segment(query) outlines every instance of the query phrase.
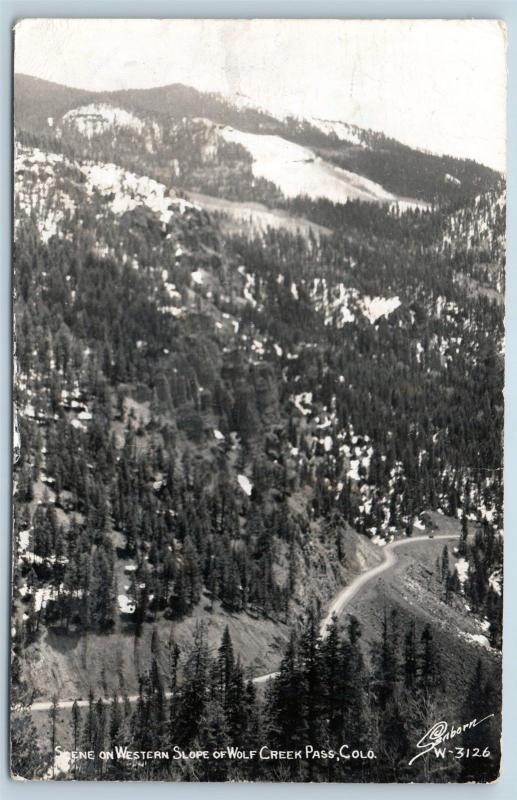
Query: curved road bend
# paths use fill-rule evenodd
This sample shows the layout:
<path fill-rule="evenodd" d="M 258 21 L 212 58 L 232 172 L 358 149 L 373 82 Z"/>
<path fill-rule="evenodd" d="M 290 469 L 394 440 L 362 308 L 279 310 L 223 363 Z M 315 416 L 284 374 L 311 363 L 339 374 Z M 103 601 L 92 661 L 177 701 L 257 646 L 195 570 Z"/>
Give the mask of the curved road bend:
<path fill-rule="evenodd" d="M 440 540 L 458 540 L 458 534 L 437 534 L 431 539 L 429 535 L 414 536 L 395 540 L 380 549 L 384 556 L 384 560 L 378 565 L 357 576 L 351 583 L 338 592 L 330 604 L 327 615 L 322 621 L 320 627 L 320 635 L 322 639 L 326 638 L 331 621 L 334 614 L 338 617 L 342 614 L 346 606 L 367 583 L 394 566 L 397 560 L 394 551 L 397 547 L 417 542 Z M 279 673 L 275 672 L 253 678 L 253 682 L 258 684 L 266 682 Z"/>
<path fill-rule="evenodd" d="M 384 560 L 378 565 L 357 576 L 350 584 L 338 592 L 330 604 L 327 615 L 320 624 L 320 638 L 325 638 L 327 634 L 327 629 L 330 624 L 334 614 L 339 617 L 343 612 L 346 606 L 366 584 L 394 566 L 397 560 L 394 551 L 397 547 L 410 545 L 416 542 L 442 540 L 458 540 L 458 534 L 438 534 L 431 538 L 429 535 L 414 536 L 396 540 L 391 542 L 380 549 L 384 556 Z M 51 701 L 39 701 L 32 703 L 31 711 L 49 711 L 52 705 Z M 254 684 L 262 684 L 277 676 L 279 672 L 272 672 L 252 678 Z M 58 703 L 60 709 L 70 709 L 74 705 L 74 700 L 65 700 Z M 90 702 L 86 699 L 81 699 L 76 701 L 78 707 L 87 707 Z M 134 702 L 138 699 L 138 695 L 129 695 L 129 701 Z M 172 693 L 167 691 L 164 696 L 169 699 Z"/>

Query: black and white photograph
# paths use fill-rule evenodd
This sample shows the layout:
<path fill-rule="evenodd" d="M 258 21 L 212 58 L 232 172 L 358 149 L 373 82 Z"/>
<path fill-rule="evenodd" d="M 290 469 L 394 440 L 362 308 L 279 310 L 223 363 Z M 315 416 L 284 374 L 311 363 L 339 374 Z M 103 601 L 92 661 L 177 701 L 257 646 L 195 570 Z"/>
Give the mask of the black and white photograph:
<path fill-rule="evenodd" d="M 506 28 L 499 20 L 175 19 L 26 19 L 14 29 L 13 267 L 13 498 L 10 733 L 12 778 L 29 781 L 127 781 L 286 783 L 494 783 L 500 773 L 502 720 L 503 472 L 506 174 Z"/>

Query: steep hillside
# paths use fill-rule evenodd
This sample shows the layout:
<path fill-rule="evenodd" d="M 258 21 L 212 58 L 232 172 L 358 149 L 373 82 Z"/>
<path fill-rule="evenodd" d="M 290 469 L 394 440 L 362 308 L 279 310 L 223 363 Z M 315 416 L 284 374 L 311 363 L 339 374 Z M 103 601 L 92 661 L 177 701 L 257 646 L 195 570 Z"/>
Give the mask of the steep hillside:
<path fill-rule="evenodd" d="M 300 399 L 286 392 L 282 371 L 288 346 L 246 320 L 246 309 L 265 309 L 254 297 L 256 281 L 226 251 L 205 213 L 156 181 L 107 164 L 80 161 L 20 146 L 16 158 L 17 274 L 19 279 L 18 350 L 19 379 L 16 389 L 21 436 L 19 501 L 28 504 L 29 518 L 19 511 L 16 529 L 17 586 L 22 601 L 20 623 L 34 637 L 44 615 L 57 643 L 62 625 L 70 635 L 85 610 L 88 617 L 97 613 L 86 601 L 101 560 L 114 581 L 99 628 L 123 631 L 132 617 L 161 625 L 204 607 L 207 596 L 215 618 L 244 610 L 286 620 L 291 596 L 291 616 L 316 597 L 322 608 L 346 577 L 367 566 L 375 556 L 340 519 L 328 528 L 307 513 L 314 490 L 297 486 L 300 466 L 284 432 L 293 407 L 301 409 L 299 424 L 318 449 L 310 457 L 314 471 L 327 451 L 325 426 L 308 421 Z M 58 691 L 70 683 L 70 671 L 44 649 L 46 663 L 56 677 Z M 146 499 L 138 513 L 126 507 L 136 482 Z M 257 655 L 267 643 L 268 628 L 257 623 Z M 33 348 L 33 336 L 50 345 L 46 355 Z M 52 309 L 52 327 L 43 335 L 45 308 Z M 223 538 L 206 537 L 206 526 L 215 523 Z M 196 523 L 191 505 L 198 492 L 202 498 Z M 33 241 L 38 242 L 32 263 L 26 260 Z M 201 341 L 196 332 L 209 329 L 212 334 Z M 95 657 L 99 670 L 104 658 L 97 648 Z M 212 469 L 226 463 L 218 479 Z M 186 563 L 184 548 L 193 550 Z M 246 647 L 251 664 L 256 656 Z M 185 469 L 192 476 L 183 484 Z"/>
<path fill-rule="evenodd" d="M 38 525 L 19 523 L 23 574 L 31 560 L 55 558 L 54 536 L 73 544 L 78 522 L 96 560 L 102 545 L 109 566 L 115 552 L 133 561 L 145 592 L 128 583 L 133 611 L 180 614 L 197 605 L 203 583 L 232 610 L 249 605 L 279 614 L 304 578 L 298 555 L 314 535 L 329 537 L 342 554 L 343 519 L 376 539 L 412 529 L 416 516 L 429 502 L 452 514 L 469 502 L 465 514 L 499 528 L 501 486 L 497 452 L 501 408 L 497 395 L 485 397 L 492 413 L 479 418 L 479 435 L 469 439 L 462 421 L 475 414 L 476 393 L 465 392 L 467 382 L 497 387 L 497 308 L 484 295 L 467 302 L 457 272 L 436 246 L 428 254 L 442 266 L 431 275 L 419 252 L 393 242 L 390 264 L 347 238 L 299 240 L 272 232 L 258 242 L 237 236 L 224 242 L 206 214 L 163 184 L 112 165 L 80 160 L 19 146 L 16 169 L 19 382 L 17 388 L 22 444 L 21 491 L 38 514 Z M 54 600 L 56 620 L 75 614 L 82 597 L 68 597 L 60 582 L 39 596 Z M 218 523 L 220 498 L 234 533 L 207 548 L 206 526 Z M 147 498 L 136 521 L 125 506 L 137 485 Z M 188 544 L 194 559 L 171 596 L 167 574 L 183 576 L 183 547 Z M 194 522 L 188 499 L 199 496 L 207 503 Z M 91 624 L 112 625 L 114 611 L 111 599 L 99 620 Z M 87 478 L 88 464 L 99 459 L 99 445 L 106 464 Z M 95 515 L 112 530 L 108 541 L 98 535 Z M 225 466 L 218 480 L 206 478 L 215 464 Z M 233 563 L 219 574 L 216 559 Z M 108 566 L 119 585 L 125 577 Z M 33 340 L 45 342 L 44 350 L 34 350 Z M 113 438 L 99 437 L 107 424 Z M 498 570 L 494 552 L 487 568 Z M 285 549 L 287 569 L 278 569 Z"/>

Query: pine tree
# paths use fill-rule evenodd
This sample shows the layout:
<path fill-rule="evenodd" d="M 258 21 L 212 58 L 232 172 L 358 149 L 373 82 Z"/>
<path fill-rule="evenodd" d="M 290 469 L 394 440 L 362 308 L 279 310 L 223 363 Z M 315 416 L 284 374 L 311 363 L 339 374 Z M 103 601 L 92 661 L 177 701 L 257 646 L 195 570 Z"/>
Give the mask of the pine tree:
<path fill-rule="evenodd" d="M 410 624 L 406 634 L 405 643 L 405 658 L 404 663 L 405 685 L 410 692 L 414 689 L 417 679 L 417 653 L 416 646 L 415 623 L 413 620 Z"/>
<path fill-rule="evenodd" d="M 307 740 L 306 716 L 301 700 L 305 693 L 305 683 L 298 659 L 298 644 L 293 632 L 290 639 L 280 666 L 278 677 L 274 681 L 270 703 L 269 714 L 272 726 L 272 744 L 284 749 L 295 749 L 299 746 L 304 746 Z"/>
<path fill-rule="evenodd" d="M 243 746 L 248 736 L 248 730 L 250 713 L 253 709 L 253 702 L 250 693 L 246 691 L 242 668 L 238 661 L 234 666 L 231 673 L 225 694 L 225 700 L 224 705 L 228 734 L 231 742 L 238 746 Z"/>
<path fill-rule="evenodd" d="M 11 710 L 10 721 L 10 736 L 11 754 L 10 761 L 11 775 L 16 778 L 32 779 L 40 777 L 47 771 L 49 763 L 53 764 L 53 753 L 50 763 L 48 756 L 42 753 L 39 743 L 39 735 L 29 710 L 23 707 L 15 707 Z"/>
<path fill-rule="evenodd" d="M 177 686 L 178 670 L 178 665 L 181 651 L 174 639 L 172 629 L 171 630 L 168 645 L 168 652 L 169 682 L 169 689 L 173 694 Z"/>
<path fill-rule="evenodd" d="M 54 694 L 52 698 L 52 702 L 49 710 L 50 732 L 50 759 L 52 766 L 52 778 L 55 778 L 55 762 L 56 740 L 56 732 L 58 716 L 58 696 Z"/>
<path fill-rule="evenodd" d="M 360 644 L 362 632 L 359 622 L 355 616 L 351 615 L 348 620 L 347 633 L 347 638 L 342 641 L 341 650 L 344 707 L 343 730 L 347 738 L 362 747 L 367 747 L 371 737 L 371 722 L 369 718 L 369 700 L 368 695 L 369 675 L 366 668 Z M 359 770 L 360 764 L 352 764 L 352 769 Z"/>
<path fill-rule="evenodd" d="M 463 705 L 462 716 L 467 722 L 474 720 L 478 723 L 475 727 L 467 728 L 462 737 L 462 745 L 473 753 L 475 747 L 480 754 L 487 751 L 491 754 L 486 758 L 466 758 L 462 760 L 462 780 L 484 782 L 495 780 L 499 772 L 500 752 L 500 698 L 494 690 L 490 682 L 486 680 L 482 662 L 479 658 L 472 674 Z"/>
<path fill-rule="evenodd" d="M 71 714 L 72 740 L 73 750 L 77 751 L 79 747 L 79 742 L 81 723 L 81 715 L 79 706 L 76 699 L 72 706 Z M 77 760 L 74 760 L 74 777 L 77 772 Z"/>
<path fill-rule="evenodd" d="M 197 736 L 194 740 L 194 747 L 199 744 L 199 749 L 204 749 L 210 752 L 217 750 L 224 750 L 230 743 L 225 712 L 220 702 L 215 699 L 211 699 L 207 702 L 199 719 Z M 226 781 L 228 770 L 228 759 L 216 759 L 212 757 L 203 761 L 201 779 L 207 781 Z"/>
<path fill-rule="evenodd" d="M 441 568 L 441 577 L 442 585 L 446 585 L 445 584 L 449 576 L 449 552 L 446 544 L 443 549 L 442 555 Z"/>
<path fill-rule="evenodd" d="M 459 543 L 458 548 L 458 552 L 459 556 L 464 557 L 468 554 L 468 547 L 467 543 L 468 537 L 468 525 L 467 516 L 465 512 L 462 514 L 461 523 L 461 531 Z"/>
<path fill-rule="evenodd" d="M 374 684 L 375 692 L 380 708 L 383 709 L 394 694 L 399 682 L 399 671 L 398 640 L 395 622 L 396 617 L 392 611 L 389 621 L 386 609 L 384 612 L 382 638 L 381 643 L 374 648 Z"/>
<path fill-rule="evenodd" d="M 320 648 L 319 628 L 318 620 L 313 606 L 308 615 L 300 641 L 299 650 L 299 660 L 301 677 L 303 682 L 303 694 L 301 700 L 303 704 L 303 710 L 305 721 L 304 727 L 307 733 L 307 742 L 312 744 L 320 741 L 321 733 L 322 691 L 321 679 L 322 673 L 322 662 Z M 309 760 L 309 778 L 312 778 L 314 763 Z"/>
<path fill-rule="evenodd" d="M 104 769 L 104 761 L 101 759 L 100 754 L 105 748 L 106 720 L 106 715 L 105 706 L 103 701 L 100 697 L 95 704 L 95 724 L 93 742 L 93 749 L 95 757 L 95 765 L 98 777 L 102 777 Z"/>
<path fill-rule="evenodd" d="M 208 696 L 208 683 L 209 655 L 202 626 L 197 626 L 194 635 L 193 645 L 187 657 L 183 671 L 183 682 L 177 693 L 176 700 L 172 707 L 172 728 L 173 740 L 180 745 L 190 742 L 198 733 L 200 721 L 205 709 Z"/>
<path fill-rule="evenodd" d="M 419 668 L 418 670 L 420 687 L 424 693 L 432 692 L 443 684 L 443 678 L 440 667 L 439 660 L 434 643 L 431 626 L 427 623 L 421 635 L 421 648 L 419 656 Z"/>

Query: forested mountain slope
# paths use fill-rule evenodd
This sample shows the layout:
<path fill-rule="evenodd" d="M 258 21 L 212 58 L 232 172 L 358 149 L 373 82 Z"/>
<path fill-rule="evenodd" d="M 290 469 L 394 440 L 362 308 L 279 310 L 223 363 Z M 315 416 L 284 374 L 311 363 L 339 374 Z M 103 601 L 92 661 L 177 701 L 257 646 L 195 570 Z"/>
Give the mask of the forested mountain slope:
<path fill-rule="evenodd" d="M 289 696 L 309 679 L 304 648 L 316 648 L 329 670 L 338 651 L 374 686 L 376 720 L 390 725 L 403 680 L 402 634 L 391 636 L 394 674 L 381 675 L 383 661 L 359 652 L 357 620 L 331 644 L 316 643 L 318 623 L 335 591 L 380 561 L 380 545 L 396 537 L 432 530 L 441 516 L 460 520 L 459 545 L 442 554 L 429 593 L 437 610 L 447 605 L 448 641 L 459 639 L 464 618 L 481 632 L 469 641 L 473 675 L 477 655 L 496 665 L 501 642 L 502 532 L 503 313 L 505 189 L 502 177 L 476 164 L 422 154 L 358 129 L 284 120 L 184 87 L 93 96 L 20 76 L 16 114 L 15 199 L 15 269 L 16 401 L 20 453 L 15 469 L 13 641 L 23 703 L 46 688 L 30 675 L 39 657 L 56 666 L 47 674 L 49 691 L 67 699 L 85 695 L 88 675 L 94 697 L 141 688 L 152 708 L 169 666 L 166 655 L 180 643 L 185 693 L 194 667 L 189 651 L 195 621 L 208 621 L 208 644 L 195 633 L 197 690 L 215 682 L 209 654 L 227 623 L 238 651 L 230 670 L 249 700 L 248 729 L 261 713 L 243 679 L 282 662 L 281 682 L 271 689 L 267 718 L 279 741 L 289 732 Z M 314 152 L 317 161 L 354 173 L 356 186 L 372 181 L 385 193 L 419 201 L 404 207 L 390 196 L 335 202 L 335 194 L 284 195 L 281 182 L 255 175 L 254 157 L 241 134 L 272 137 Z M 241 202 L 255 201 L 326 227 L 325 236 L 315 228 L 231 229 L 186 196 L 192 190 Z M 434 694 L 439 682 L 429 652 L 432 624 L 418 646 L 418 691 Z M 188 697 L 174 723 L 187 746 L 214 710 L 208 701 L 189 722 Z M 304 724 L 328 725 L 328 715 L 303 707 Z M 161 649 L 147 681 L 148 652 Z M 307 699 L 326 696 L 324 685 L 307 690 Z M 301 771 L 295 779 L 330 778 Z M 489 691 L 498 692 L 498 666 Z M 334 731 L 348 724 L 343 711 Z"/>

